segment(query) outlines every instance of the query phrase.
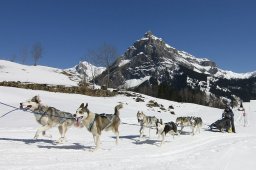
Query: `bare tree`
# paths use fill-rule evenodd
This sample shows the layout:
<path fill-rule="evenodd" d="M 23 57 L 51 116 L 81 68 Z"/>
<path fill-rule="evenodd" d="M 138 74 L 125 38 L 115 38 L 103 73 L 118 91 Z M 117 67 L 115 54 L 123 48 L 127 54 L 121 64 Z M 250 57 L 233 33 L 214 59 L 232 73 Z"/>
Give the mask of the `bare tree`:
<path fill-rule="evenodd" d="M 34 60 L 34 66 L 36 66 L 40 58 L 42 58 L 42 53 L 43 49 L 41 43 L 37 42 L 39 43 L 35 43 L 32 47 L 32 57 Z"/>
<path fill-rule="evenodd" d="M 115 47 L 109 44 L 104 43 L 104 44 L 97 49 L 98 50 L 93 50 L 89 52 L 90 56 L 99 64 L 102 66 L 106 67 L 107 75 L 106 79 L 108 79 L 105 81 L 106 83 L 107 88 L 109 85 L 110 71 L 110 67 L 113 62 L 117 57 L 117 51 Z M 94 72 L 95 74 L 95 69 Z"/>
<path fill-rule="evenodd" d="M 81 81 L 81 85 L 83 85 L 83 86 L 87 84 L 88 82 L 88 76 L 86 72 L 86 69 L 88 69 L 88 68 L 84 68 L 82 62 L 87 60 L 87 58 L 88 57 L 84 56 L 80 58 L 80 64 L 79 62 L 80 67 L 82 67 L 80 71 L 80 74 L 84 75 L 83 76 Z"/>
<path fill-rule="evenodd" d="M 20 52 L 21 58 L 22 65 L 23 63 L 24 65 L 28 57 L 28 49 L 24 47 L 24 48 L 21 49 L 21 54 Z"/>
<path fill-rule="evenodd" d="M 92 75 L 90 76 L 92 76 L 90 80 L 91 82 L 92 80 L 93 85 L 93 89 L 95 89 L 95 80 L 97 69 L 97 68 L 91 65 L 90 68 L 87 68 L 91 70 L 90 71 Z M 86 55 L 90 58 L 92 58 L 92 53 L 91 55 L 89 50 L 87 53 L 89 53 Z M 86 61 L 91 64 L 95 64 L 96 61 L 95 60 L 93 61 L 93 60 L 89 62 L 90 61 Z M 93 63 L 90 63 L 91 62 Z"/>
<path fill-rule="evenodd" d="M 88 50 L 87 53 L 86 57 L 87 56 L 86 60 L 87 59 L 86 61 L 89 62 L 90 59 L 90 63 L 96 65 L 97 63 L 97 57 L 95 55 L 95 51 L 91 50 Z M 92 74 L 91 80 L 89 81 L 92 81 L 93 85 L 93 89 L 95 89 L 95 81 L 97 69 L 96 67 L 92 67 L 92 66 L 89 68 Z"/>

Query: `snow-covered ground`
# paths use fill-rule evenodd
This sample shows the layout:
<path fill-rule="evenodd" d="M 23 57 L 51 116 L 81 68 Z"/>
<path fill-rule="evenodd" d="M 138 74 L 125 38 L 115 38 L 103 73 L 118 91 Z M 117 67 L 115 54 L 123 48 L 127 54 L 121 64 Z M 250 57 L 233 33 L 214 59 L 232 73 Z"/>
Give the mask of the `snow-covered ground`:
<path fill-rule="evenodd" d="M 207 126 L 221 117 L 222 110 L 193 104 L 183 103 L 178 103 L 160 99 L 145 96 L 145 102 L 138 103 L 131 97 L 127 97 L 120 95 L 113 97 L 91 97 L 82 95 L 55 93 L 6 87 L 0 87 L 0 102 L 19 107 L 19 103 L 39 94 L 43 103 L 74 114 L 75 111 L 82 102 L 88 102 L 90 111 L 101 113 L 113 113 L 116 105 L 120 102 L 125 103 L 120 115 L 122 122 L 120 129 L 120 142 L 116 147 L 113 132 L 103 132 L 101 139 L 101 149 L 95 152 L 90 152 L 91 147 L 94 147 L 92 136 L 87 130 L 73 127 L 68 130 L 67 137 L 67 141 L 63 144 L 55 145 L 54 141 L 59 137 L 57 128 L 51 129 L 52 139 L 41 137 L 37 140 L 33 139 L 34 133 L 39 126 L 36 122 L 33 114 L 19 110 L 11 113 L 0 119 L 0 170 L 33 169 L 66 169 L 91 169 L 95 170 L 110 169 L 168 169 L 191 170 L 239 170 L 243 169 L 248 170 L 254 170 L 256 166 L 255 158 L 256 154 L 256 125 L 255 112 L 250 112 L 248 103 L 243 103 L 248 114 L 249 125 L 246 127 L 236 124 L 237 133 L 223 133 L 206 131 Z M 164 145 L 159 147 L 160 141 L 155 134 L 155 130 L 151 130 L 151 138 L 146 137 L 142 142 L 138 142 L 139 136 L 139 128 L 136 117 L 137 110 L 142 110 L 148 115 L 154 115 L 159 118 L 161 118 L 166 122 L 175 120 L 177 116 L 188 115 L 201 116 L 204 122 L 201 133 L 194 136 L 188 134 L 172 137 L 168 136 Z M 152 99 L 163 105 L 167 108 L 173 104 L 176 115 L 173 115 L 168 112 L 158 112 L 158 108 L 150 109 L 146 107 L 146 103 Z M 13 109 L 0 104 L 0 116 Z M 236 118 L 239 113 L 234 108 Z M 188 128 L 184 129 L 188 132 L 192 131 Z M 147 129 L 145 134 L 148 136 Z"/>

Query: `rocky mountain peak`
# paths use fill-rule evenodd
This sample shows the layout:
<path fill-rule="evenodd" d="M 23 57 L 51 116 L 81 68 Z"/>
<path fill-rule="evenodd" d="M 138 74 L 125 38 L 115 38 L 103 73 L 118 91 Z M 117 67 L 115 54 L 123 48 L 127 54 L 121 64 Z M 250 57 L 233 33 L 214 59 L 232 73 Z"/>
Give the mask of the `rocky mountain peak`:
<path fill-rule="evenodd" d="M 145 38 L 149 38 L 154 35 L 153 34 L 151 31 L 147 31 L 144 35 Z"/>
<path fill-rule="evenodd" d="M 147 31 L 141 39 L 135 41 L 133 45 L 129 47 L 123 55 L 111 66 L 110 70 L 111 74 L 109 75 L 110 79 L 108 86 L 116 88 L 132 88 L 142 92 L 143 93 L 160 97 L 168 98 L 171 96 L 163 96 L 169 92 L 174 96 L 182 97 L 182 93 L 187 93 L 186 90 L 189 89 L 195 93 L 195 90 L 209 94 L 211 93 L 220 96 L 231 97 L 231 91 L 235 93 L 239 97 L 241 92 L 237 90 L 243 87 L 238 87 L 236 81 L 240 81 L 246 84 L 247 82 L 254 81 L 254 79 L 250 78 L 252 74 L 245 75 L 235 74 L 218 68 L 216 63 L 206 58 L 198 58 L 186 52 L 177 50 L 166 43 L 160 38 L 156 37 L 151 31 Z M 104 84 L 107 82 L 104 82 L 107 72 L 104 72 L 97 77 L 97 84 Z M 229 80 L 240 78 L 241 76 L 241 80 Z M 150 92 L 156 92 L 161 94 L 154 94 Z M 175 95 L 173 91 L 178 92 Z M 246 80 L 248 77 L 249 81 Z"/>

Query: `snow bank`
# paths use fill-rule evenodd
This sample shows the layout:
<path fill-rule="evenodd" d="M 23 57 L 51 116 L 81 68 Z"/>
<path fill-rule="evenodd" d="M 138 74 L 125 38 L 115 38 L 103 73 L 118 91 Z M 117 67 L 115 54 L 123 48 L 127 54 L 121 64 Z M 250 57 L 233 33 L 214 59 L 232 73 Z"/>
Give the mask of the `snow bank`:
<path fill-rule="evenodd" d="M 61 85 L 72 86 L 76 86 L 78 82 L 71 81 L 68 76 L 67 76 L 63 74 L 62 73 L 63 70 L 49 67 L 41 66 L 32 66 L 24 65 L 7 61 L 3 60 L 0 60 L 0 81 L 12 81 L 29 82 L 42 84 Z"/>

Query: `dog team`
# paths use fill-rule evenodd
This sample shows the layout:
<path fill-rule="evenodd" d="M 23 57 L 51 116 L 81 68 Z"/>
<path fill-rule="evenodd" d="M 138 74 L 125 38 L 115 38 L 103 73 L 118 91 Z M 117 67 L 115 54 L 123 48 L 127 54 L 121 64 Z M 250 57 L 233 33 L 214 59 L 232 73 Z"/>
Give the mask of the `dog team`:
<path fill-rule="evenodd" d="M 51 135 L 47 134 L 46 135 L 46 131 L 53 127 L 57 126 L 61 137 L 57 141 L 57 143 L 63 143 L 65 140 L 65 135 L 68 129 L 73 125 L 77 127 L 83 128 L 85 127 L 92 135 L 96 146 L 94 150 L 100 149 L 100 138 L 102 131 L 112 131 L 116 136 L 116 144 L 118 144 L 119 138 L 119 127 L 121 122 L 120 117 L 120 109 L 124 107 L 121 103 L 114 108 L 114 114 L 97 114 L 89 110 L 88 103 L 82 103 L 76 111 L 74 115 L 70 113 L 61 111 L 53 107 L 50 107 L 43 104 L 42 103 L 39 96 L 34 96 L 33 98 L 25 102 L 20 103 L 20 109 L 33 112 L 35 116 L 37 122 L 42 125 L 42 126 L 37 129 L 34 139 L 38 138 L 40 134 L 46 137 L 51 137 Z M 154 116 L 147 116 L 142 112 L 138 111 L 137 116 L 138 121 L 141 127 L 139 133 L 140 131 L 140 141 L 144 134 L 145 127 L 149 129 L 149 138 L 150 136 L 150 129 L 155 128 L 159 136 L 162 136 L 161 145 L 164 143 L 165 137 L 168 133 L 173 135 L 179 135 L 182 131 L 185 126 L 191 126 L 193 136 L 196 131 L 200 133 L 200 129 L 202 126 L 202 119 L 199 117 L 179 117 L 176 119 L 176 123 L 172 122 L 163 123 L 162 119 L 158 119 Z M 179 133 L 176 126 L 182 127 Z"/>

